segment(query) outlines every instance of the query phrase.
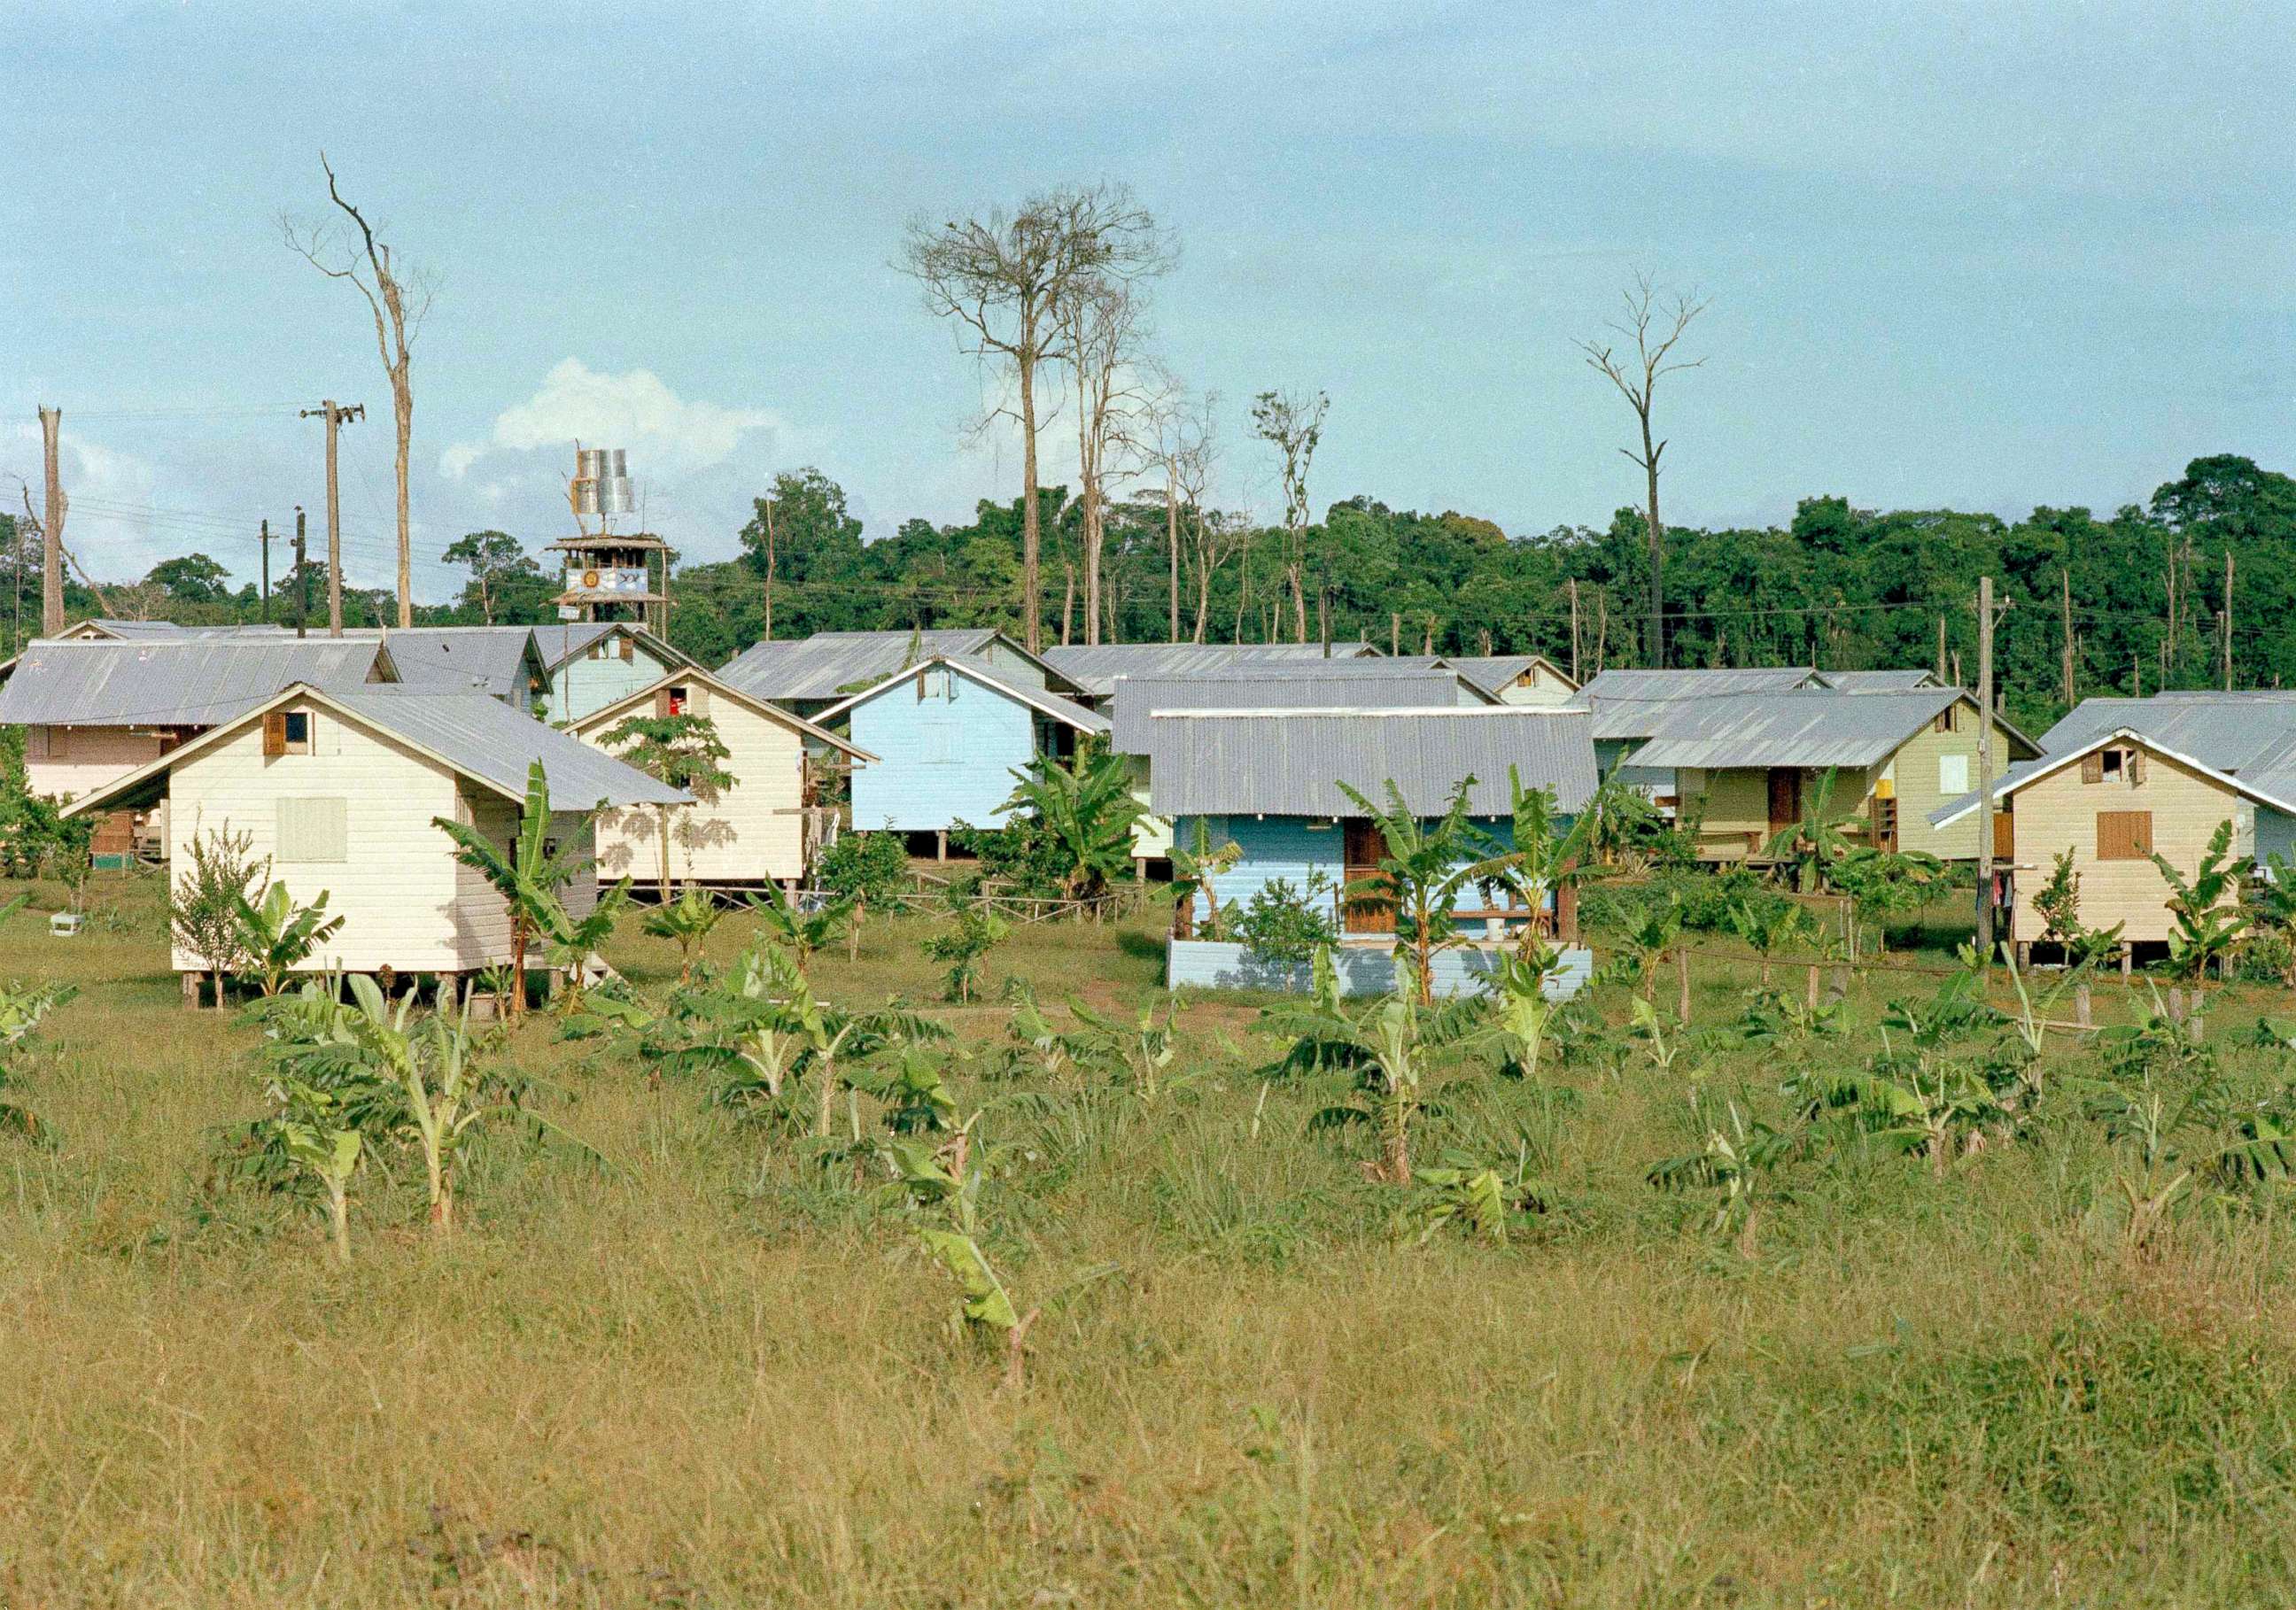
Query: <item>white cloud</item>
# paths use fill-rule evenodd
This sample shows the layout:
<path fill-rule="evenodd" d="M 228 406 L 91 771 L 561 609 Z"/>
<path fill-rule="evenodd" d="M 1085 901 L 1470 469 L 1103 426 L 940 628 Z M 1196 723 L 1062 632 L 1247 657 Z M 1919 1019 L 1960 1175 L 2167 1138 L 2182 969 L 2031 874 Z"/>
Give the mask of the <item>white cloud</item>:
<path fill-rule="evenodd" d="M 190 522 L 178 511 L 153 507 L 158 475 L 151 462 L 65 430 L 59 438 L 59 470 L 68 500 L 63 528 L 65 546 L 94 568 L 101 579 L 133 579 L 161 559 L 216 542 L 215 535 Z M 16 433 L 36 457 L 40 436 L 37 427 L 25 424 Z M 34 512 L 41 509 L 42 490 L 36 479 L 30 490 Z M 12 511 L 21 508 L 20 494 L 6 500 Z"/>
<path fill-rule="evenodd" d="M 791 429 L 783 416 L 767 407 L 734 407 L 682 398 L 653 373 L 643 369 L 615 375 L 594 371 L 572 356 L 553 367 L 532 396 L 501 412 L 485 441 L 454 444 L 440 455 L 440 473 L 457 481 L 482 459 L 498 454 L 546 451 L 564 459 L 570 473 L 574 443 L 626 448 L 634 476 L 678 477 L 722 464 L 733 458 L 753 433 L 767 432 L 785 440 Z"/>

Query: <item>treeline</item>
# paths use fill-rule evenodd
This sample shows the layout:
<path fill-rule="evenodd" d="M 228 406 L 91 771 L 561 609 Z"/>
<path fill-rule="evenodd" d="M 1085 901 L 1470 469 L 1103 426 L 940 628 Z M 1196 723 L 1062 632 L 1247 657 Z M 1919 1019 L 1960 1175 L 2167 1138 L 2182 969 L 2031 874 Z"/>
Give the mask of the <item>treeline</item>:
<path fill-rule="evenodd" d="M 1999 674 L 2013 719 L 2045 726 L 2065 707 L 2069 641 L 2073 695 L 2220 685 L 2227 655 L 2236 686 L 2296 684 L 2296 479 L 2228 454 L 2195 461 L 2149 500 L 2102 517 L 2084 508 L 2037 509 L 2021 521 L 1948 510 L 1870 511 L 1826 495 L 1804 500 L 1786 528 L 1667 530 L 1667 661 L 1676 665 L 1934 666 L 1974 679 L 1977 578 L 1989 572 L 2005 605 L 1997 633 Z M 1518 536 L 1473 516 L 1396 511 L 1367 496 L 1333 503 L 1306 535 L 1309 633 L 1439 652 L 1537 651 L 1582 671 L 1651 663 L 1643 517 L 1623 509 L 1605 530 L 1572 526 Z M 907 521 L 891 536 L 868 543 L 835 482 L 810 469 L 777 477 L 731 561 L 676 567 L 670 633 L 681 648 L 714 665 L 765 634 L 770 569 L 774 636 L 853 629 L 995 625 L 1020 634 L 1021 507 L 983 502 L 968 525 Z M 1218 642 L 1295 636 L 1281 529 L 1128 501 L 1107 511 L 1102 639 L 1163 641 L 1174 619 L 1170 534 L 1179 528 L 1179 635 Z M 471 579 L 454 605 L 421 611 L 430 623 L 545 620 L 556 583 L 513 538 L 481 532 L 454 545 Z M 255 589 L 226 589 L 219 567 L 190 554 L 106 593 L 114 610 L 193 620 L 253 619 Z M 1082 641 L 1081 510 L 1063 487 L 1039 490 L 1046 577 L 1042 626 L 1046 642 Z M 37 621 L 37 573 L 15 576 L 9 533 L 0 528 L 0 601 L 17 585 Z M 347 591 L 347 617 L 364 625 L 386 616 L 388 593 Z M 74 579 L 67 601 L 74 615 L 99 613 L 95 593 Z M 2230 632 L 2220 617 L 2230 559 Z"/>

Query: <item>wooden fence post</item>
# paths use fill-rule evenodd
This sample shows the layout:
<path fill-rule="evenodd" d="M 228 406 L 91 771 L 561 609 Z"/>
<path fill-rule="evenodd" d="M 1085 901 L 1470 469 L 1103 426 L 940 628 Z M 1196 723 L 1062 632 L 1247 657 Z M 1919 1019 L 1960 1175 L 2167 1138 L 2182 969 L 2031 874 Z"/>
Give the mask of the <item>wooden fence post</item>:
<path fill-rule="evenodd" d="M 1678 1021 L 1685 1026 L 1689 1024 L 1692 1017 L 1689 947 L 1685 944 L 1677 947 L 1676 952 L 1678 985 Z"/>
<path fill-rule="evenodd" d="M 849 922 L 848 937 L 849 963 L 857 962 L 860 929 L 866 908 L 865 898 L 857 901 Z"/>

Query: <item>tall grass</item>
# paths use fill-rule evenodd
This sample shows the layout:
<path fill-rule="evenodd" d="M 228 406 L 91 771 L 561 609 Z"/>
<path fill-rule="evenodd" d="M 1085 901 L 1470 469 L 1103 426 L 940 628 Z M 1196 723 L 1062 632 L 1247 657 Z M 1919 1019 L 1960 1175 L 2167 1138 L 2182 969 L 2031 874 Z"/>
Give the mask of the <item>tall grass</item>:
<path fill-rule="evenodd" d="M 353 1265 L 332 1268 L 316 1224 L 203 1183 L 219 1128 L 260 1111 L 246 1026 L 179 1009 L 149 886 L 99 885 L 115 922 L 62 943 L 23 917 L 0 932 L 0 977 L 69 978 L 86 993 L 53 1018 L 19 1085 L 61 1139 L 52 1152 L 0 1141 L 0 1604 L 210 1605 L 2188 1605 L 2282 1602 L 2296 1590 L 2296 1353 L 2278 1199 L 2196 1205 L 2162 1249 L 2134 1258 L 2096 1224 L 2113 1164 L 2093 1129 L 2069 1119 L 1932 1176 L 1917 1161 L 1849 1155 L 1797 1181 L 1750 1260 L 1702 1229 L 1702 1205 L 1650 1191 L 1641 1171 L 1693 1135 L 1681 1078 L 1565 1066 L 1546 1093 L 1484 1076 L 1447 1085 L 1425 1140 L 1497 1158 L 1524 1146 L 1554 1185 L 1554 1208 L 1506 1248 L 1391 1236 L 1395 1193 L 1365 1179 L 1369 1137 L 1308 1132 L 1336 1082 L 1260 1083 L 1249 1006 L 1201 1000 L 1184 1011 L 1195 1077 L 1152 1109 L 1111 1087 L 992 1116 L 1018 1154 L 991 1200 L 1004 1276 L 1045 1306 L 1025 1391 L 997 1393 L 999 1361 L 955 1333 L 947 1279 L 846 1183 L 805 1165 L 791 1140 L 709 1111 L 693 1083 L 650 1081 L 625 1041 L 557 1042 L 546 1019 L 525 1026 L 509 1054 L 566 1091 L 556 1116 L 608 1154 L 606 1171 L 504 1132 L 473 1156 L 452 1243 L 425 1234 L 414 1181 L 363 1181 Z M 1132 1009 L 1157 978 L 1152 914 L 1123 928 L 1019 928 L 991 961 L 1058 1001 Z M 857 964 L 824 953 L 816 981 L 840 1003 L 930 994 L 912 921 L 872 918 Z M 1706 1051 L 1708 1086 L 1776 1110 L 1776 1058 Z M 1702 1021 L 1731 1015 L 1752 966 L 1702 961 L 1694 1004 Z M 612 959 L 648 991 L 675 977 L 674 947 L 629 935 Z M 1884 986 L 1852 1001 L 1859 1030 L 1824 1056 L 1862 1058 Z M 2210 1024 L 2219 1040 L 2273 997 L 2240 991 Z M 946 1014 L 979 1042 L 1002 1035 L 1001 1008 Z M 966 1105 L 1030 1083 L 962 1074 Z M 730 919 L 709 946 L 721 965 L 747 937 Z"/>

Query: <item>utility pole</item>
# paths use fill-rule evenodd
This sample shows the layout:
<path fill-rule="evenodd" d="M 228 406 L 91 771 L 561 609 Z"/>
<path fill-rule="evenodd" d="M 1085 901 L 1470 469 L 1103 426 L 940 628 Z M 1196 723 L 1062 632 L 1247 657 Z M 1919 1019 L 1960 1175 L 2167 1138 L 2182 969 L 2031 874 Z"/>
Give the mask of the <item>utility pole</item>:
<path fill-rule="evenodd" d="M 2062 699 L 2069 709 L 2076 703 L 2075 655 L 2070 586 L 2069 568 L 2061 568 L 2062 642 Z"/>
<path fill-rule="evenodd" d="M 1568 584 L 1570 614 L 1570 676 L 1573 683 L 1581 682 L 1581 643 L 1579 593 L 1578 578 L 1570 577 Z"/>
<path fill-rule="evenodd" d="M 1400 627 L 1400 611 L 1390 611 L 1390 656 L 1399 656 Z"/>
<path fill-rule="evenodd" d="M 1940 682 L 1946 681 L 1948 668 L 1947 625 L 1945 615 L 1940 614 L 1938 618 L 1938 633 L 1936 674 Z"/>
<path fill-rule="evenodd" d="M 299 587 L 299 598 L 296 620 L 296 633 L 299 639 L 307 636 L 307 624 L 309 609 L 309 579 L 307 561 L 305 511 L 299 505 L 295 508 L 296 526 L 293 543 Z"/>
<path fill-rule="evenodd" d="M 1994 952 L 1994 907 L 1992 889 L 1994 858 L 1993 769 L 1994 633 L 1993 579 L 1988 574 L 1979 580 L 1979 702 L 1980 717 L 1978 748 L 1978 764 L 1980 801 L 1978 854 L 1977 942 L 1983 965 L 1989 968 Z"/>
<path fill-rule="evenodd" d="M 68 503 L 61 484 L 59 464 L 60 409 L 43 405 L 37 410 L 42 432 L 45 479 L 45 509 L 43 518 L 43 576 L 42 636 L 53 638 L 64 626 L 63 565 L 61 537 Z"/>
<path fill-rule="evenodd" d="M 1318 636 L 1322 646 L 1322 658 L 1328 659 L 1332 658 L 1332 641 L 1329 624 L 1329 587 L 1327 583 L 1319 585 L 1317 609 Z"/>
<path fill-rule="evenodd" d="M 2224 691 L 2230 691 L 2234 687 L 2233 657 L 2233 607 L 2234 555 L 2227 545 L 2225 556 L 2222 618 L 2222 675 Z"/>
<path fill-rule="evenodd" d="M 266 519 L 260 522 L 259 539 L 261 545 L 261 622 L 266 625 L 271 623 L 270 547 L 271 537 Z"/>
<path fill-rule="evenodd" d="M 762 503 L 766 527 L 767 544 L 764 600 L 763 638 L 768 642 L 774 639 L 774 610 L 776 572 L 776 539 L 774 519 L 774 499 L 767 498 Z M 1177 623 L 1174 635 L 1177 642 Z"/>
<path fill-rule="evenodd" d="M 338 437 L 341 423 L 357 421 L 364 418 L 364 405 L 341 405 L 325 399 L 317 410 L 300 410 L 300 417 L 322 416 L 325 423 L 325 479 L 329 576 L 329 635 L 339 638 L 343 634 L 339 482 L 338 476 Z"/>

